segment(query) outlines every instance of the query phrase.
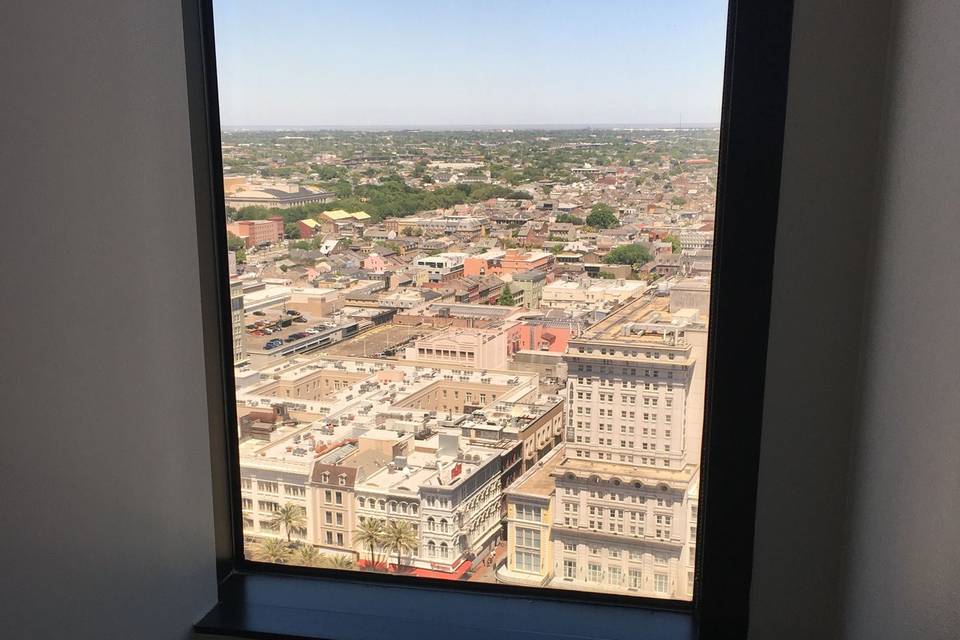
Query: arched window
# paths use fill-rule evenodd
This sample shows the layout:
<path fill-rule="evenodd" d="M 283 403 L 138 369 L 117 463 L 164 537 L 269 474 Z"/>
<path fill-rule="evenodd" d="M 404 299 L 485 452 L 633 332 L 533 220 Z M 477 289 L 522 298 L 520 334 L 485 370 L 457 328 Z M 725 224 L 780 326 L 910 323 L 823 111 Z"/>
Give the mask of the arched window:
<path fill-rule="evenodd" d="M 359 497 L 358 500 L 358 506 L 362 508 L 365 507 L 365 498 L 361 497 Z"/>
<path fill-rule="evenodd" d="M 440 557 L 443 558 L 447 558 L 448 556 L 449 548 L 446 542 L 442 542 L 440 546 Z"/>
<path fill-rule="evenodd" d="M 386 510 L 386 501 L 381 499 L 380 501 L 379 499 L 378 506 L 379 510 L 383 511 Z"/>
<path fill-rule="evenodd" d="M 427 526 L 428 530 L 433 531 L 435 530 L 435 521 L 433 517 L 428 517 L 427 520 Z"/>
<path fill-rule="evenodd" d="M 431 558 L 436 557 L 436 544 L 433 540 L 427 542 L 427 555 Z"/>

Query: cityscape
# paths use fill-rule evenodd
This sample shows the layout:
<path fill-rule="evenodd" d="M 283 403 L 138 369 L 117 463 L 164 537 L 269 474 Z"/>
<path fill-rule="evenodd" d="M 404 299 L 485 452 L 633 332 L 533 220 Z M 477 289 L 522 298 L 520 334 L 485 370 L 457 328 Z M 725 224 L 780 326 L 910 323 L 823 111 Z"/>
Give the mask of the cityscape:
<path fill-rule="evenodd" d="M 255 3 L 233 0 L 215 2 L 222 159 L 230 292 L 244 557 L 257 562 L 412 577 L 678 600 L 693 599 L 715 213 L 726 4 L 710 0 L 683 3 L 607 1 L 596 7 L 572 2 L 410 3 Z"/>
<path fill-rule="evenodd" d="M 693 587 L 718 141 L 717 128 L 591 129 L 574 130 L 373 131 L 225 130 L 223 148 L 245 555 L 262 562 L 689 600 Z"/>

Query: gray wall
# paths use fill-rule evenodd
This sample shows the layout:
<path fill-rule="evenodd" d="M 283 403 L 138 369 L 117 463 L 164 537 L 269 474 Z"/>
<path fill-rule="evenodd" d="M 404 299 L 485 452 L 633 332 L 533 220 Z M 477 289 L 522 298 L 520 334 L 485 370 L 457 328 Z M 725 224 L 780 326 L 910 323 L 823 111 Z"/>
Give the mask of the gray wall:
<path fill-rule="evenodd" d="M 751 638 L 842 638 L 860 640 L 956 638 L 959 625 L 960 559 L 956 545 L 960 537 L 960 344 L 953 334 L 960 307 L 957 203 L 960 199 L 960 83 L 958 79 L 960 8 L 954 1 L 896 2 L 810 0 L 797 2 L 766 397 L 752 603 Z"/>
<path fill-rule="evenodd" d="M 845 554 L 844 536 L 852 429 L 856 416 L 861 327 L 875 210 L 873 204 L 888 28 L 887 0 L 797 0 L 795 9 L 769 344 L 751 606 L 751 638 L 822 639 L 835 637 Z"/>
<path fill-rule="evenodd" d="M 2 70 L 0 177 L 3 187 L 3 228 L 0 266 L 3 318 L 0 343 L 3 432 L 0 441 L 2 525 L 0 529 L 0 635 L 7 638 L 175 639 L 188 636 L 190 627 L 215 601 L 209 461 L 201 354 L 198 270 L 179 3 L 102 0 L 88 3 L 5 2 L 0 9 L 0 66 Z"/>
<path fill-rule="evenodd" d="M 872 295 L 865 324 L 866 341 L 861 424 L 854 445 L 853 507 L 844 621 L 845 638 L 856 640 L 960 638 L 960 338 L 956 335 L 960 314 L 960 112 L 960 5 L 954 0 L 903 2 L 897 15 L 885 129 L 876 260 Z"/>
<path fill-rule="evenodd" d="M 2 161 L 6 242 L 0 256 L 4 311 L 0 391 L 6 412 L 0 454 L 2 500 L 0 616 L 6 637 L 179 638 L 215 600 L 212 533 L 199 324 L 197 268 L 178 4 L 104 0 L 80 4 L 5 3 L 0 10 Z M 797 1 L 758 511 L 752 638 L 947 638 L 958 628 L 957 607 L 958 428 L 956 311 L 958 149 L 957 10 L 950 1 L 909 3 L 897 10 L 892 74 L 884 80 L 889 28 L 886 0 Z"/>

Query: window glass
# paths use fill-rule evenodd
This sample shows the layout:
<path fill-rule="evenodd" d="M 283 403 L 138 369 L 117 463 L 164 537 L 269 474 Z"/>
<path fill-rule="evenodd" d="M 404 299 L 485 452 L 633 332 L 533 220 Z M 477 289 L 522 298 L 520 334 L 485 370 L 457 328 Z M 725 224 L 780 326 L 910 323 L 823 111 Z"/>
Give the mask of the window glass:
<path fill-rule="evenodd" d="M 419 10 L 387 0 L 333 3 L 218 1 L 214 2 L 230 301 L 245 556 L 264 562 L 687 600 L 692 597 L 696 540 L 726 16 L 726 1 L 555 3 L 547 11 L 523 0 L 461 3 L 424 0 Z"/>

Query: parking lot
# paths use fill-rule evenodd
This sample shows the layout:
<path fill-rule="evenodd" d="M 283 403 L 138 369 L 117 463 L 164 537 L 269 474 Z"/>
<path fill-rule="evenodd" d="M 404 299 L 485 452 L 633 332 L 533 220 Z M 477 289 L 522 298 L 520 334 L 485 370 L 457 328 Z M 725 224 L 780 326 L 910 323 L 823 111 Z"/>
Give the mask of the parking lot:
<path fill-rule="evenodd" d="M 430 327 L 415 327 L 395 325 L 382 325 L 357 336 L 322 349 L 323 354 L 350 357 L 392 357 L 388 351 L 408 339 L 432 331 Z"/>

